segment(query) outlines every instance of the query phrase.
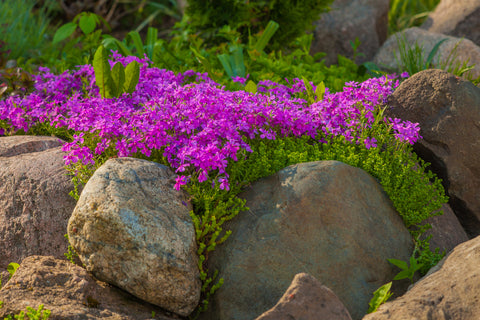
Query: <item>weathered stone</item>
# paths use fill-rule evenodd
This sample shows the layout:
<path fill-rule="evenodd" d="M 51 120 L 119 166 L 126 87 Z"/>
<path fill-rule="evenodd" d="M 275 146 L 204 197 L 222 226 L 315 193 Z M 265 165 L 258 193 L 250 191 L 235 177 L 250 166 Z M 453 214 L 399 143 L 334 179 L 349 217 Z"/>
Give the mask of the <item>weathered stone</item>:
<path fill-rule="evenodd" d="M 365 56 L 358 56 L 355 62 L 360 63 L 371 60 L 382 44 L 387 39 L 389 0 L 335 0 L 330 7 L 330 11 L 321 15 L 319 20 L 315 22 L 314 40 L 312 42 L 311 53 L 323 52 L 327 53 L 325 60 L 328 65 L 337 63 L 337 55 L 340 54 L 353 59 L 353 50 L 351 46 L 350 41 L 354 42 L 357 36 L 361 43 L 356 52 L 361 52 Z"/>
<path fill-rule="evenodd" d="M 480 273 L 479 269 L 480 261 L 480 236 L 467 242 L 460 244 L 423 278 L 419 281 L 404 295 L 392 301 L 380 306 L 376 312 L 366 316 L 363 320 L 402 320 L 406 319 L 429 320 L 443 320 L 447 319 L 464 320 L 477 320 L 480 314 Z"/>
<path fill-rule="evenodd" d="M 155 319 L 168 320 L 180 318 L 167 312 L 158 307 L 142 301 L 127 293 L 107 284 L 94 279 L 86 270 L 65 260 L 60 260 L 50 256 L 31 256 L 24 259 L 12 278 L 0 291 L 0 301 L 4 302 L 3 308 L 0 308 L 0 318 L 2 319 L 8 315 L 17 314 L 21 311 L 25 311 L 27 306 L 37 309 L 40 304 L 44 304 L 44 308 L 51 311 L 50 320 L 68 319 L 73 320 L 101 319 L 122 320 L 139 320 L 152 318 L 152 312 L 155 312 Z"/>
<path fill-rule="evenodd" d="M 192 312 L 198 303 L 200 295 L 200 282 L 197 261 L 195 231 L 189 212 L 191 209 L 184 191 L 174 191 L 175 174 L 165 166 L 149 161 L 130 158 L 118 158 L 109 160 L 97 170 L 84 187 L 68 225 L 68 232 L 70 241 L 88 270 L 101 280 L 117 286 L 146 301 L 183 316 Z"/>
<path fill-rule="evenodd" d="M 68 194 L 74 187 L 64 167 L 63 154 L 60 147 L 62 143 L 59 139 L 51 137 L 11 136 L 0 138 L 0 271 L 5 271 L 9 263 L 14 262 L 18 263 L 28 256 L 33 255 L 52 255 L 61 259 L 67 251 L 68 243 L 64 237 L 67 232 L 67 222 L 75 206 L 75 200 Z"/>
<path fill-rule="evenodd" d="M 430 248 L 433 252 L 436 248 L 441 252 L 445 251 L 447 253 L 459 244 L 469 240 L 469 238 L 455 214 L 448 204 L 444 204 L 442 208 L 443 212 L 443 215 L 431 217 L 425 220 L 425 223 L 429 223 L 432 227 L 431 229 L 427 230 L 423 236 L 425 238 L 431 235 L 432 237 L 430 241 Z"/>
<path fill-rule="evenodd" d="M 427 19 L 421 27 L 428 30 L 428 31 L 450 35 L 461 38 L 466 38 L 472 41 L 476 44 L 480 46 L 480 0 L 464 0 L 460 1 L 456 0 L 441 0 L 433 12 L 429 14 Z"/>
<path fill-rule="evenodd" d="M 452 66 L 460 65 L 464 62 L 468 60 L 468 65 L 475 65 L 474 69 L 464 73 L 463 78 L 471 77 L 476 78 L 480 76 L 480 47 L 476 45 L 468 39 L 463 39 L 427 31 L 421 28 L 413 27 L 391 35 L 378 51 L 374 58 L 374 63 L 384 70 L 390 72 L 396 72 L 399 66 L 397 62 L 401 61 L 399 51 L 398 41 L 406 40 L 407 46 L 414 49 L 416 42 L 422 49 L 423 55 L 425 60 L 438 42 L 444 39 L 448 39 L 440 45 L 436 54 L 433 60 L 433 64 L 440 68 L 444 62 L 448 59 L 450 54 L 453 53 L 450 57 L 450 61 Z M 457 46 L 456 51 L 452 50 Z"/>
<path fill-rule="evenodd" d="M 450 198 L 449 203 L 467 233 L 471 237 L 480 234 L 480 198 L 477 193 L 480 188 L 480 167 L 477 162 L 480 151 L 480 88 L 449 73 L 439 70 L 426 70 L 416 74 L 405 81 L 399 86 L 391 97 L 389 102 L 390 108 L 386 110 L 386 115 L 418 123 L 421 129 L 420 133 L 423 138 L 414 145 L 414 149 L 419 156 L 431 164 L 432 169 L 443 181 L 444 186 Z"/>
<path fill-rule="evenodd" d="M 301 273 L 296 275 L 288 289 L 279 301 L 273 308 L 259 316 L 256 320 L 289 320 L 293 319 L 312 320 L 324 319 L 333 320 L 352 320 L 348 311 L 336 295 L 328 288 L 324 286 L 316 279 L 310 275 L 305 273 Z"/>
<path fill-rule="evenodd" d="M 247 200 L 248 212 L 242 212 L 225 227 L 232 230 L 232 234 L 226 242 L 212 251 L 208 261 L 209 270 L 219 269 L 219 277 L 224 278 L 224 283 L 212 298 L 207 312 L 200 319 L 252 319 L 275 305 L 297 273 L 307 272 L 333 291 L 345 305 L 353 319 L 359 319 L 366 313 L 372 293 L 379 287 L 393 278 L 397 271 L 386 259 L 391 258 L 407 260 L 413 251 L 412 239 L 401 218 L 376 180 L 364 171 L 337 161 L 320 161 L 292 165 L 271 176 L 253 183 L 250 190 L 240 195 Z"/>

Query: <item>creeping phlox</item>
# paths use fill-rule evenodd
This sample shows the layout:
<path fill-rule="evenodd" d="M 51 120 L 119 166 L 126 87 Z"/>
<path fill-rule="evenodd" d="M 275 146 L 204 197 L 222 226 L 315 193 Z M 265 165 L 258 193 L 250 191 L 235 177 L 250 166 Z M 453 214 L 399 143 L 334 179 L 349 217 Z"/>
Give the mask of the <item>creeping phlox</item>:
<path fill-rule="evenodd" d="M 66 166 L 75 163 L 93 164 L 96 156 L 113 146 L 120 158 L 140 152 L 148 158 L 153 150 L 159 150 L 179 175 L 174 188 L 179 189 L 194 177 L 200 182 L 207 181 L 211 172 L 215 182 L 222 189 L 229 189 L 227 166 L 229 160 L 236 161 L 240 150 L 250 152 L 249 139 L 274 139 L 278 136 L 299 136 L 306 135 L 323 142 L 328 142 L 329 137 L 341 135 L 353 143 L 364 143 L 367 148 L 376 147 L 376 138 L 359 134 L 373 125 L 377 115 L 385 105 L 387 98 L 400 83 L 395 75 L 373 78 L 361 83 L 348 82 L 342 92 L 332 93 L 327 88 L 322 100 L 310 104 L 303 98 L 306 91 L 303 81 L 294 78 L 287 86 L 268 81 L 259 81 L 256 94 L 243 91 L 228 91 L 205 74 L 188 71 L 176 75 L 171 71 L 150 67 L 148 59 L 124 57 L 113 51 L 111 63 L 118 61 L 125 65 L 134 59 L 141 63 L 140 77 L 135 91 L 131 94 L 125 93 L 118 98 L 103 99 L 96 84 L 92 65 L 79 66 L 77 70 L 55 75 L 45 68 L 40 68 L 39 74 L 35 76 L 35 91 L 25 96 L 11 96 L 0 102 L 0 122 L 6 123 L 11 133 L 21 129 L 25 131 L 41 122 L 57 128 L 63 127 L 74 132 L 73 141 L 64 144 Z M 412 144 L 420 138 L 418 125 L 398 119 L 381 119 L 391 126 L 398 141 Z M 87 133 L 96 135 L 99 141 L 94 148 L 88 147 L 84 139 Z M 234 79 L 241 83 L 247 79 Z M 0 135 L 7 133 L 1 128 Z"/>

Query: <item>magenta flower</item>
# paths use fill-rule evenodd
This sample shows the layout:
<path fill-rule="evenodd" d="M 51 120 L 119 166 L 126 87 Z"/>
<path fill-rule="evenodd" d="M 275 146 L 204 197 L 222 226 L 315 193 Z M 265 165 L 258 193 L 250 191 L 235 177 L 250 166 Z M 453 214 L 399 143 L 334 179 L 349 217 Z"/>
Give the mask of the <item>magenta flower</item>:
<path fill-rule="evenodd" d="M 148 59 L 139 59 L 135 57 L 123 57 L 113 52 L 111 63 L 120 62 L 125 65 L 134 59 L 141 64 L 139 83 L 132 94 L 125 94 L 118 98 L 104 99 L 100 97 L 92 65 L 80 66 L 78 70 L 55 75 L 45 68 L 35 77 L 35 91 L 23 97 L 15 96 L 0 101 L 0 123 L 6 123 L 9 130 L 27 130 L 33 126 L 42 123 L 74 132 L 73 140 L 63 145 L 66 166 L 77 163 L 94 164 L 95 157 L 109 150 L 120 157 L 142 154 L 149 158 L 154 150 L 159 152 L 179 175 L 174 186 L 177 190 L 193 179 L 202 183 L 212 177 L 222 190 L 230 190 L 227 169 L 228 161 L 236 161 L 240 151 L 253 152 L 248 142 L 252 139 L 274 139 L 278 137 L 306 135 L 321 142 L 327 143 L 331 137 L 342 136 L 352 143 L 364 143 L 367 148 L 376 147 L 377 138 L 366 136 L 379 109 L 384 107 L 389 96 L 399 83 L 394 76 L 370 79 L 361 83 L 348 82 L 342 92 L 332 93 L 327 88 L 322 100 L 311 105 L 304 99 L 306 90 L 302 80 L 294 79 L 283 85 L 267 80 L 260 81 L 257 85 L 258 92 L 254 94 L 242 91 L 229 92 L 209 78 L 207 74 L 188 71 L 181 74 L 149 67 Z M 390 120 L 395 136 L 398 141 L 412 144 L 420 138 L 418 125 L 396 119 Z M 94 145 L 86 137 L 96 136 Z M 241 82 L 247 79 L 234 79 Z"/>

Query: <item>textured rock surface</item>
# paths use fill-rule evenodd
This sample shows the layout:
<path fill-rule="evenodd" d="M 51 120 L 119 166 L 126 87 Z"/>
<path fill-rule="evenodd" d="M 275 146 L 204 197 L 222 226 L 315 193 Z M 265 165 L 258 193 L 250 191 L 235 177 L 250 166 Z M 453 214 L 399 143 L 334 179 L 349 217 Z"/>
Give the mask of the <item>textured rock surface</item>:
<path fill-rule="evenodd" d="M 392 96 L 389 103 L 392 107 L 386 110 L 388 115 L 419 123 L 423 139 L 414 145 L 414 149 L 420 157 L 432 164 L 432 169 L 444 182 L 445 189 L 450 197 L 449 204 L 457 216 L 470 237 L 480 234 L 480 198 L 478 192 L 480 188 L 480 168 L 478 160 L 480 153 L 480 89 L 468 81 L 463 80 L 441 70 L 426 70 L 416 74 L 402 83 L 396 90 Z"/>
<path fill-rule="evenodd" d="M 64 237 L 67 232 L 67 222 L 75 206 L 75 200 L 68 194 L 73 189 L 73 185 L 64 167 L 63 154 L 61 147 L 61 141 L 52 137 L 12 136 L 0 138 L 0 272 L 5 270 L 10 262 L 18 263 L 28 256 L 33 255 L 52 255 L 58 258 L 64 257 L 68 244 Z"/>
<path fill-rule="evenodd" d="M 454 67 L 456 63 L 462 64 L 465 61 L 469 60 L 468 65 L 475 65 L 474 69 L 464 74 L 464 77 L 471 76 L 474 78 L 480 77 L 480 47 L 476 45 L 468 39 L 463 39 L 442 34 L 427 31 L 420 28 L 413 27 L 396 34 L 391 35 L 378 51 L 374 58 L 374 62 L 384 70 L 392 72 L 397 70 L 398 66 L 397 61 L 400 61 L 399 50 L 397 38 L 402 40 L 404 36 L 410 48 L 414 48 L 416 43 L 423 48 L 423 54 L 426 59 L 436 44 L 443 39 L 448 39 L 440 45 L 436 54 L 433 60 L 434 65 L 439 66 L 439 62 L 445 61 L 458 43 L 455 59 L 451 58 Z M 395 57 L 397 54 L 397 60 Z"/>
<path fill-rule="evenodd" d="M 256 320 L 289 320 L 293 319 L 312 320 L 324 319 L 333 320 L 352 320 L 344 305 L 330 289 L 324 286 L 316 279 L 310 275 L 305 273 L 301 273 L 296 275 L 288 289 L 279 301 L 273 308 L 259 316 Z"/>
<path fill-rule="evenodd" d="M 233 231 L 228 240 L 211 253 L 209 260 L 209 270 L 220 269 L 219 276 L 225 279 L 224 284 L 213 297 L 210 309 L 200 319 L 253 319 L 276 304 L 296 274 L 305 272 L 313 276 L 335 293 L 345 305 L 353 319 L 359 319 L 366 313 L 371 295 L 378 287 L 391 280 L 397 271 L 386 259 L 394 257 L 407 261 L 413 249 L 412 240 L 400 217 L 376 180 L 364 171 L 336 161 L 320 161 L 289 166 L 276 174 L 253 183 L 250 190 L 243 194 L 250 210 L 240 214 L 225 227 Z"/>
<path fill-rule="evenodd" d="M 194 226 L 189 215 L 190 206 L 185 193 L 173 190 L 175 175 L 167 167 L 150 161 L 128 158 L 118 158 L 109 160 L 96 171 L 85 186 L 68 225 L 68 232 L 70 241 L 88 270 L 92 272 L 98 279 L 117 286 L 148 302 L 184 316 L 193 311 L 199 301 L 200 287 Z"/>
<path fill-rule="evenodd" d="M 31 256 L 23 260 L 19 268 L 11 279 L 0 291 L 0 301 L 4 302 L 3 308 L 0 308 L 0 318 L 2 319 L 9 314 L 17 314 L 28 306 L 36 308 L 41 304 L 51 312 L 50 320 L 64 319 L 75 320 L 97 319 L 126 320 L 136 320 L 151 319 L 152 311 L 156 314 L 155 319 L 166 320 L 179 318 L 166 312 L 158 307 L 139 300 L 127 293 L 100 281 L 96 280 L 88 274 L 86 270 L 65 260 L 60 260 L 50 256 Z"/>
<path fill-rule="evenodd" d="M 387 39 L 389 0 L 335 0 L 331 5 L 331 11 L 321 15 L 319 20 L 315 23 L 314 39 L 311 48 L 311 53 L 322 52 L 327 53 L 326 62 L 328 64 L 336 63 L 338 53 L 353 59 L 353 51 L 350 44 L 357 36 L 361 43 L 357 51 L 365 54 L 365 56 L 358 57 L 356 62 L 360 63 L 371 60 L 381 45 Z"/>
<path fill-rule="evenodd" d="M 456 0 L 441 0 L 436 8 L 428 17 L 422 26 L 424 28 L 432 32 L 440 33 L 462 38 L 463 37 L 468 39 L 480 46 L 480 0 L 464 0 L 460 1 Z"/>
<path fill-rule="evenodd" d="M 455 214 L 448 204 L 444 204 L 442 208 L 444 212 L 444 215 L 431 217 L 424 222 L 431 224 L 432 228 L 426 231 L 424 235 L 426 237 L 432 235 L 430 242 L 430 249 L 434 251 L 437 247 L 442 253 L 445 249 L 446 254 L 449 252 L 455 247 L 461 243 L 470 240 Z"/>
<path fill-rule="evenodd" d="M 459 245 L 423 278 L 419 281 L 404 295 L 379 307 L 378 311 L 367 316 L 362 320 L 402 320 L 406 319 L 429 320 L 443 320 L 447 319 L 464 320 L 479 320 L 480 310 L 480 236 L 474 239 Z"/>

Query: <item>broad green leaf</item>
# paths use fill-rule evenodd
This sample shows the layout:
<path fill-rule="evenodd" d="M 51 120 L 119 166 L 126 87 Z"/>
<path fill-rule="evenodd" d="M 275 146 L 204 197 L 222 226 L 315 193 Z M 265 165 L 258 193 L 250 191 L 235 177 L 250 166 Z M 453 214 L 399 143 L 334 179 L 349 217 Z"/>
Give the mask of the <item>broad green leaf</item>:
<path fill-rule="evenodd" d="M 76 28 L 77 28 L 77 24 L 70 22 L 71 23 L 67 23 L 60 27 L 56 32 L 53 38 L 53 44 L 55 44 L 67 38 L 71 35 L 72 35 Z"/>
<path fill-rule="evenodd" d="M 387 259 L 387 261 L 396 266 L 404 270 L 409 268 L 407 262 L 401 260 L 395 259 Z"/>
<path fill-rule="evenodd" d="M 304 77 L 302 77 L 307 93 L 308 99 L 308 103 L 311 104 L 315 102 L 313 89 L 309 81 Z"/>
<path fill-rule="evenodd" d="M 245 90 L 246 92 L 255 93 L 257 92 L 257 85 L 251 80 L 249 80 L 246 85 L 245 88 Z"/>
<path fill-rule="evenodd" d="M 258 51 L 258 52 L 262 52 L 270 40 L 271 38 L 279 28 L 279 24 L 274 21 L 270 20 L 267 26 L 263 32 L 259 39 L 255 45 L 254 49 Z"/>
<path fill-rule="evenodd" d="M 234 73 L 230 64 L 230 55 L 226 54 L 219 54 L 221 55 L 217 55 L 217 56 L 230 79 L 234 77 Z"/>
<path fill-rule="evenodd" d="M 93 32 L 96 27 L 96 23 L 97 19 L 96 18 L 93 14 L 89 13 L 87 13 L 81 17 L 79 21 L 79 26 L 83 33 L 86 34 Z"/>
<path fill-rule="evenodd" d="M 405 278 L 411 279 L 413 276 L 413 274 L 410 269 L 405 269 L 407 270 L 403 270 L 396 275 L 393 279 L 394 280 L 398 280 L 407 279 Z"/>
<path fill-rule="evenodd" d="M 322 80 L 317 86 L 315 91 L 316 99 L 317 102 L 323 100 L 323 97 L 326 91 L 326 88 L 324 83 Z"/>
<path fill-rule="evenodd" d="M 142 41 L 140 35 L 137 31 L 132 31 L 127 34 L 127 37 L 131 39 L 132 40 L 134 45 L 137 52 L 136 56 L 142 59 L 144 58 L 145 53 Z"/>
<path fill-rule="evenodd" d="M 13 262 L 11 263 L 7 266 L 7 270 L 10 274 L 9 279 L 12 277 L 18 268 L 20 264 L 16 263 Z"/>
<path fill-rule="evenodd" d="M 113 97 L 112 83 L 110 66 L 108 60 L 108 58 L 106 50 L 103 46 L 99 46 L 94 56 L 93 63 L 94 70 L 96 83 L 100 90 L 100 95 L 104 98 L 109 98 Z"/>
<path fill-rule="evenodd" d="M 237 46 L 233 52 L 232 54 L 231 61 L 231 65 L 233 72 L 234 76 L 239 76 L 243 78 L 246 76 L 246 71 L 244 61 L 243 52 L 243 48 L 239 46 Z"/>
<path fill-rule="evenodd" d="M 380 305 L 386 302 L 392 295 L 390 291 L 392 284 L 392 282 L 388 282 L 390 283 L 385 284 L 379 288 L 375 291 L 372 298 L 369 303 L 369 308 L 367 312 L 367 313 L 371 313 L 376 311 Z"/>
<path fill-rule="evenodd" d="M 139 80 L 140 66 L 140 64 L 136 61 L 132 61 L 132 62 L 128 64 L 125 70 L 125 81 L 123 91 L 129 93 L 133 93 Z"/>
<path fill-rule="evenodd" d="M 123 66 L 120 62 L 116 62 L 111 71 L 112 85 L 113 96 L 118 98 L 123 92 L 125 80 L 125 70 Z"/>
<path fill-rule="evenodd" d="M 158 35 L 158 29 L 151 27 L 149 27 L 147 32 L 146 45 L 147 54 L 148 58 L 152 60 L 153 58 L 153 53 L 154 47 L 157 41 Z"/>

